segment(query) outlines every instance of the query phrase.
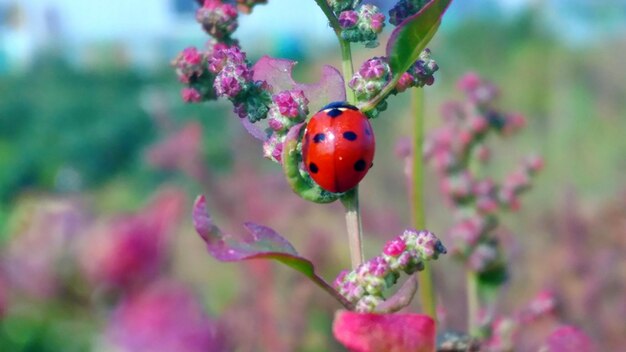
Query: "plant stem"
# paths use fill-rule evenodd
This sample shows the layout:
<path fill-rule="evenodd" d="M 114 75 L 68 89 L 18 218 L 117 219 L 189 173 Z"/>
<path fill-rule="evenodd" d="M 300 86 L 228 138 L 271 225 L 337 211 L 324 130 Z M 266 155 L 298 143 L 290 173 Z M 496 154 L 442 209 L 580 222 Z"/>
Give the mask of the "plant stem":
<path fill-rule="evenodd" d="M 339 43 L 341 48 L 342 60 L 342 70 L 344 81 L 346 94 L 346 98 L 349 103 L 354 104 L 356 100 L 355 92 L 349 87 L 349 82 L 352 78 L 354 74 L 351 51 L 350 43 L 340 38 L 339 39 Z"/>
<path fill-rule="evenodd" d="M 358 187 L 356 187 L 345 194 L 341 199 L 346 211 L 345 216 L 348 235 L 351 261 L 353 270 L 363 263 L 362 232 L 361 215 L 360 217 L 358 194 Z"/>
<path fill-rule="evenodd" d="M 313 280 L 316 285 L 324 290 L 332 296 L 338 301 L 342 304 L 342 306 L 348 310 L 354 310 L 355 306 L 336 290 L 325 281 L 316 275 L 312 275 L 309 279 Z"/>
<path fill-rule="evenodd" d="M 396 75 L 373 99 L 363 104 L 358 106 L 361 111 L 365 113 L 372 110 L 381 102 L 388 96 L 390 95 L 393 90 L 396 86 L 402 75 Z M 418 89 L 419 92 L 423 89 Z"/>
<path fill-rule="evenodd" d="M 358 196 L 358 186 L 353 189 L 340 198 L 345 208 L 346 227 L 347 227 L 352 268 L 355 269 L 363 262 L 362 237 L 362 229 Z M 326 16 L 332 29 L 337 37 L 341 49 L 342 65 L 342 71 L 345 87 L 347 102 L 354 104 L 356 100 L 354 92 L 348 85 L 353 75 L 353 67 L 350 43 L 341 38 L 341 28 L 337 18 L 328 4 L 325 0 L 315 0 L 318 5 Z"/>
<path fill-rule="evenodd" d="M 423 89 L 417 89 L 413 97 L 414 132 L 413 139 L 413 171 L 412 175 L 413 179 L 411 193 L 411 205 L 413 225 L 417 229 L 425 229 L 426 225 L 425 220 L 425 206 L 423 190 L 424 190 L 424 176 L 422 152 L 423 148 L 424 122 L 424 93 Z M 419 273 L 419 288 L 422 306 L 425 312 L 436 320 L 436 299 L 432 277 L 431 267 L 429 262 L 425 262 L 424 270 Z"/>
<path fill-rule="evenodd" d="M 478 296 L 478 280 L 477 273 L 468 269 L 466 272 L 466 281 L 468 313 L 468 331 L 471 336 L 477 336 L 478 330 L 479 299 Z"/>

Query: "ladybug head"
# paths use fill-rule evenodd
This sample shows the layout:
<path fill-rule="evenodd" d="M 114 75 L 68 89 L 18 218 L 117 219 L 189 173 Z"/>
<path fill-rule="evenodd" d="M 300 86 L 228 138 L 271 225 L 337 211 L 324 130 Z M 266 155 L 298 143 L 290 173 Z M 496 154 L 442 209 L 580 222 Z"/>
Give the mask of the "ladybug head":
<path fill-rule="evenodd" d="M 346 103 L 348 102 L 342 101 L 336 101 L 338 102 L 333 102 L 328 104 L 321 109 L 319 110 L 322 111 L 333 109 L 344 108 L 346 108 L 352 110 L 358 110 L 358 108 L 353 105 Z"/>

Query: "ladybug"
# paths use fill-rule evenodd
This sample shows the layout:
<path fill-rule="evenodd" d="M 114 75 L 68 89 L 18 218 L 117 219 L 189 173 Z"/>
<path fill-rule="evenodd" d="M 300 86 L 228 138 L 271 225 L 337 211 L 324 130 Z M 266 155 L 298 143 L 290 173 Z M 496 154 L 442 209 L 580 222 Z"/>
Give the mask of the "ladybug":
<path fill-rule="evenodd" d="M 372 128 L 368 119 L 358 108 L 345 102 L 332 102 L 313 115 L 308 123 L 304 134 L 303 149 L 303 161 L 306 170 L 315 182 L 322 188 L 330 192 L 337 193 L 345 192 L 355 187 L 363 178 L 371 167 L 375 150 L 375 140 Z"/>

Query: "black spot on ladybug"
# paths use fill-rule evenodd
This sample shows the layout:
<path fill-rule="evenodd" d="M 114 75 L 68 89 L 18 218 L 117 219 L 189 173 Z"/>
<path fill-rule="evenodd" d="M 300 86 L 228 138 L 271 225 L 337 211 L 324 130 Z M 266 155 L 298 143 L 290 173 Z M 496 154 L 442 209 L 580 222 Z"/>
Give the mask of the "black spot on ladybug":
<path fill-rule="evenodd" d="M 332 118 L 335 118 L 342 114 L 343 112 L 340 110 L 336 108 L 335 108 L 331 110 L 326 113 Z"/>
<path fill-rule="evenodd" d="M 370 169 L 371 168 L 374 166 L 373 161 L 370 165 Z"/>
<path fill-rule="evenodd" d="M 366 167 L 366 164 L 364 160 L 363 159 L 359 159 L 354 165 L 354 169 L 359 172 L 364 171 Z"/>
<path fill-rule="evenodd" d="M 326 110 L 329 109 L 343 108 L 347 108 L 351 110 L 357 110 L 359 109 L 352 105 L 347 103 L 347 102 L 340 101 L 338 102 L 334 102 L 330 103 L 322 108 L 320 111 Z"/>
<path fill-rule="evenodd" d="M 318 166 L 314 163 L 312 161 L 309 165 L 309 170 L 313 173 L 317 173 L 319 170 Z"/>
<path fill-rule="evenodd" d="M 365 130 L 365 134 L 368 136 L 372 135 L 371 134 L 371 130 L 370 132 L 369 128 L 366 128 Z"/>
<path fill-rule="evenodd" d="M 318 133 L 313 137 L 313 141 L 316 143 L 320 143 L 320 142 L 324 141 L 326 136 L 322 133 Z"/>
<path fill-rule="evenodd" d="M 352 131 L 346 131 L 348 132 L 344 132 L 343 135 L 344 138 L 350 141 L 353 141 L 357 139 L 357 134 Z"/>

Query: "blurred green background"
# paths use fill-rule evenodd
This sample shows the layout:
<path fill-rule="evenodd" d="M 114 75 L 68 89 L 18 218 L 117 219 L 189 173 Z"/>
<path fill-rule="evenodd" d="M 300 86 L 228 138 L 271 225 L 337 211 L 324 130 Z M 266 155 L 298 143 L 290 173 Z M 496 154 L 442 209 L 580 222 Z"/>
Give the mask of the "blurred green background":
<path fill-rule="evenodd" d="M 26 205 L 44 199 L 80 199 L 87 202 L 90 216 L 98 218 L 138 210 L 166 185 L 181 188 L 187 195 L 186 207 L 175 234 L 167 273 L 197 290 L 208 313 L 238 333 L 239 350 L 338 350 L 329 332 L 334 304 L 289 270 L 273 264 L 263 269 L 218 263 L 209 257 L 191 226 L 189 211 L 194 196 L 205 192 L 220 224 L 235 233 L 243 220 L 253 220 L 271 227 L 318 260 L 323 275 L 330 279 L 349 264 L 340 207 L 305 204 L 289 191 L 278 166 L 262 159 L 260 146 L 245 132 L 225 101 L 186 106 L 180 98 L 180 87 L 168 62 L 187 45 L 201 45 L 207 39 L 194 20 L 192 0 L 93 3 L 72 1 L 2 0 L 0 4 L 0 243 L 6 248 L 29 222 Z M 497 158 L 488 171 L 501 176 L 520 156 L 534 151 L 546 158 L 546 168 L 522 203 L 522 210 L 503 220 L 516 239 L 511 253 L 512 281 L 502 298 L 502 313 L 510 312 L 545 287 L 561 294 L 563 314 L 573 323 L 584 328 L 607 352 L 625 349 L 626 279 L 626 147 L 626 1 L 567 1 L 454 1 L 430 47 L 440 67 L 434 86 L 426 88 L 427 128 L 440 125 L 439 108 L 444 101 L 461 98 L 454 83 L 466 71 L 475 71 L 500 87 L 502 109 L 524 113 L 528 127 L 511 141 L 494 140 Z M 313 0 L 297 6 L 287 0 L 272 0 L 242 18 L 236 36 L 253 61 L 264 54 L 298 60 L 297 78 L 312 82 L 323 63 L 339 66 L 338 48 Z M 377 162 L 361 186 L 368 256 L 376 254 L 382 244 L 410 223 L 401 161 L 394 156 L 395 143 L 412 127 L 409 112 L 411 93 L 389 99 L 390 109 L 373 122 L 378 137 Z M 67 298 L 30 300 L 12 291 L 4 319 L 0 323 L 0 351 L 53 351 L 90 350 L 107 316 L 95 313 L 88 302 L 69 309 Z M 201 124 L 202 136 L 199 151 L 201 175 L 188 166 L 163 167 L 149 157 L 152 148 L 191 122 Z M 449 305 L 448 326 L 463 329 L 462 268 L 445 256 L 435 264 L 437 282 L 442 285 L 441 302 Z M 428 228 L 443 234 L 451 223 L 431 172 L 427 176 Z M 259 289 L 271 296 L 266 306 L 249 310 L 271 321 L 268 334 L 261 338 L 255 328 L 242 329 L 246 308 L 257 304 Z M 294 318 L 289 308 L 280 304 L 295 291 L 307 299 L 298 332 L 280 333 Z M 581 252 L 591 269 L 581 272 L 568 265 L 567 237 L 578 230 Z M 354 65 L 384 52 L 384 45 L 373 50 L 354 46 Z M 271 288 L 258 288 L 254 270 L 271 271 Z M 82 337 L 68 341 L 61 337 L 79 323 Z M 322 241 L 325 251 L 311 246 Z M 93 295 L 78 289 L 87 298 Z"/>

